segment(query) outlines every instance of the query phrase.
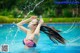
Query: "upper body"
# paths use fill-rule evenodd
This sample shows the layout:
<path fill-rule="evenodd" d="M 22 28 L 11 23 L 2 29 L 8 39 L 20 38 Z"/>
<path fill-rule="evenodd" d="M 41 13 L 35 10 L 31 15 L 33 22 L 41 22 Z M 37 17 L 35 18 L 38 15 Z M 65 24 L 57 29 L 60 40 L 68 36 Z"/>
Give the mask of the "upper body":
<path fill-rule="evenodd" d="M 37 16 L 31 16 L 29 19 L 23 20 L 21 22 L 17 23 L 17 26 L 26 33 L 26 38 L 25 38 L 26 40 L 33 40 L 34 42 L 37 43 L 38 40 L 40 35 L 40 27 L 41 27 L 41 25 L 43 24 L 43 19 L 42 18 L 40 18 L 40 21 L 38 23 Z M 26 22 L 29 22 L 28 28 L 26 28 L 22 25 L 25 24 Z M 29 29 L 28 29 L 29 28 Z"/>

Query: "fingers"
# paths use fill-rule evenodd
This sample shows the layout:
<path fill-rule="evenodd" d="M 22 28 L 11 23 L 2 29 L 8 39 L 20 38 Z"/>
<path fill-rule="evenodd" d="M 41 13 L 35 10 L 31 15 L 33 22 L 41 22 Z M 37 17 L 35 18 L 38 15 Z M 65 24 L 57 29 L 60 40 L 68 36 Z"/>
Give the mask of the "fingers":
<path fill-rule="evenodd" d="M 40 18 L 40 23 L 43 24 L 44 22 L 42 18 Z"/>
<path fill-rule="evenodd" d="M 37 16 L 31 16 L 30 19 L 33 20 L 33 19 L 37 19 Z"/>

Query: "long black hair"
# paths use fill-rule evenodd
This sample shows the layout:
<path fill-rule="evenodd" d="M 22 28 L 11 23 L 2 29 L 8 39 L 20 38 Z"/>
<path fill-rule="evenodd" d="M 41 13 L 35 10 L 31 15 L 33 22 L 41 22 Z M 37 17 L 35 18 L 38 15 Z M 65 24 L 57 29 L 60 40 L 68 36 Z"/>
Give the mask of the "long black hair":
<path fill-rule="evenodd" d="M 57 42 L 59 42 L 63 44 L 65 44 L 65 39 L 57 32 L 61 32 L 60 31 L 50 27 L 46 25 L 42 25 L 40 28 L 40 31 L 44 32 L 46 35 L 47 33 L 47 35 L 50 39 L 52 41 L 57 44 Z"/>

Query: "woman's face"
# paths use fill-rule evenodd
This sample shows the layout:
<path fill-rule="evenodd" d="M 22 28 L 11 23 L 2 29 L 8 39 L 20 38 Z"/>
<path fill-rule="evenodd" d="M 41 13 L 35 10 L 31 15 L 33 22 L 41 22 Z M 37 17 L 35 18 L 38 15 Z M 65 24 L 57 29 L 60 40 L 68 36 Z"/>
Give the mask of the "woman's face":
<path fill-rule="evenodd" d="M 29 23 L 28 27 L 33 30 L 36 29 L 36 28 L 38 24 L 38 20 L 36 19 L 34 19 L 30 22 Z"/>

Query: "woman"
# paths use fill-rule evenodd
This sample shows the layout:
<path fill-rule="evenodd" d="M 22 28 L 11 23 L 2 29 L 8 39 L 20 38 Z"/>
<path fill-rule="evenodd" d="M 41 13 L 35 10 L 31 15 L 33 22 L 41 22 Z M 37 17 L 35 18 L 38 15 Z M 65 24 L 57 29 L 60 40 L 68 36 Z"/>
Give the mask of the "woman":
<path fill-rule="evenodd" d="M 42 18 L 40 18 L 40 21 L 37 20 L 37 16 L 31 16 L 29 19 L 26 19 L 26 20 L 21 21 L 21 22 L 17 23 L 17 25 L 20 29 L 23 30 L 27 35 L 26 35 L 26 38 L 23 40 L 24 45 L 26 45 L 27 48 L 32 48 L 32 47 L 36 47 L 37 40 L 38 41 L 39 37 L 40 36 L 39 33 L 40 33 L 40 27 L 41 27 L 41 25 L 43 24 L 44 21 L 43 20 Z M 26 22 L 29 22 L 28 28 L 26 28 L 22 25 L 25 24 Z M 29 28 L 29 29 L 28 29 Z"/>
<path fill-rule="evenodd" d="M 26 45 L 27 48 L 32 48 L 32 47 L 36 47 L 37 41 L 38 41 L 39 37 L 40 36 L 39 33 L 40 33 L 40 31 L 43 31 L 45 34 L 47 34 L 47 35 L 50 38 L 51 41 L 53 41 L 54 43 L 60 42 L 60 43 L 65 44 L 65 39 L 58 32 L 60 32 L 60 31 L 56 30 L 54 28 L 52 28 L 46 25 L 42 25 L 44 21 L 43 20 L 41 17 L 39 21 L 37 20 L 37 16 L 31 16 L 29 19 L 27 19 L 20 22 L 17 25 L 19 28 L 22 29 L 27 35 L 23 42 L 25 46 Z M 24 26 L 21 26 L 27 22 L 29 22 L 29 25 L 28 25 L 29 29 L 28 28 L 26 28 Z M 30 22 L 29 21 L 30 21 Z M 57 40 L 57 41 L 56 41 Z"/>

